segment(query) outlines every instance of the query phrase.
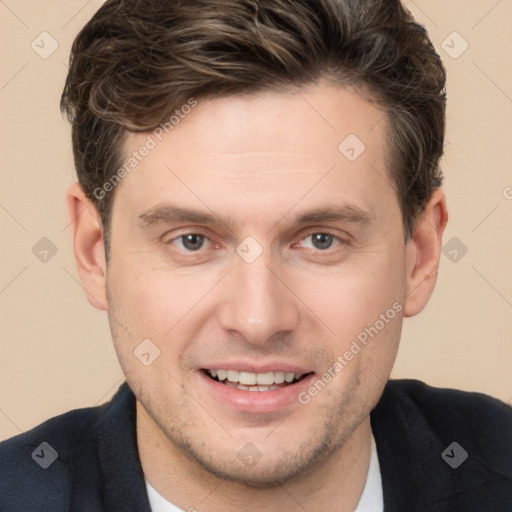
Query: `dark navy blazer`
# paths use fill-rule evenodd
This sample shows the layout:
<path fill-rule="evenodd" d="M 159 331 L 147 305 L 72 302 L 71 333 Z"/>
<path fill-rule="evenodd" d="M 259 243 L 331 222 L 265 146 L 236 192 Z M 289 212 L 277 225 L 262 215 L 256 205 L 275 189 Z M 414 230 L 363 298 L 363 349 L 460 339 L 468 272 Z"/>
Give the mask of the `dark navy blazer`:
<path fill-rule="evenodd" d="M 378 454 L 382 479 L 385 512 L 512 512 L 512 407 L 486 395 L 431 387 L 416 380 L 390 380 L 378 404 L 370 416 Z M 75 410 L 49 420 L 29 431 L 0 443 L 0 512 L 150 512 L 143 473 L 138 455 L 135 424 L 136 419 L 134 395 L 125 381 L 111 401 L 99 407 Z M 335 504 L 326 512 L 337 512 Z"/>

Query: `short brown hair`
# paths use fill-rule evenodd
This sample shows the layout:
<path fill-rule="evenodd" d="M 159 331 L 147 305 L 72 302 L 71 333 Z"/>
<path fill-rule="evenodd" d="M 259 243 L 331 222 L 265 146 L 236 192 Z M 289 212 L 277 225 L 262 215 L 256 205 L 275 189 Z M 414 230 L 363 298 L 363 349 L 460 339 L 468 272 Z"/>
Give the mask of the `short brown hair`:
<path fill-rule="evenodd" d="M 85 193 L 97 207 L 103 226 L 107 255 L 113 192 L 99 199 L 94 192 L 112 177 L 122 164 L 122 147 L 126 131 L 143 132 L 153 130 L 192 97 L 252 93 L 267 89 L 282 91 L 314 83 L 323 77 L 342 86 L 355 86 L 386 113 L 389 124 L 389 170 L 394 180 L 402 212 L 406 237 L 411 234 L 418 214 L 443 178 L 438 164 L 443 151 L 445 124 L 445 70 L 424 29 L 397 0 L 108 0 L 79 33 L 72 47 L 69 70 L 61 101 L 61 108 L 72 124 L 72 143 L 78 179 Z"/>

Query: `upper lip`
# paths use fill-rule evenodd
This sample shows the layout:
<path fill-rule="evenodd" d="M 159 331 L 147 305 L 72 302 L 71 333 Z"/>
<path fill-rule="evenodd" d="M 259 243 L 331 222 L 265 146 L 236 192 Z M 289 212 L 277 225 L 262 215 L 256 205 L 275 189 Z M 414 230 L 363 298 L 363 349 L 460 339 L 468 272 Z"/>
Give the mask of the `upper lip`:
<path fill-rule="evenodd" d="M 260 374 L 258 373 L 277 372 L 279 371 L 287 373 L 302 374 L 310 373 L 312 370 L 305 367 L 294 364 L 283 362 L 277 362 L 279 361 L 258 364 L 245 361 L 232 361 L 228 362 L 220 362 L 208 363 L 201 367 L 201 369 L 212 370 L 233 370 Z"/>

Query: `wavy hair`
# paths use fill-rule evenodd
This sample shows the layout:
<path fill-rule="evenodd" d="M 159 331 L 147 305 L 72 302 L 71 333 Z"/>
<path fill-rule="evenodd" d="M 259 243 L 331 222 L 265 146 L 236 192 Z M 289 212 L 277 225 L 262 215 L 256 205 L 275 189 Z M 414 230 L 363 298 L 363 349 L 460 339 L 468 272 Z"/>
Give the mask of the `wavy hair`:
<path fill-rule="evenodd" d="M 78 34 L 72 46 L 69 69 L 61 101 L 61 109 L 71 123 L 74 160 L 80 184 L 100 213 L 108 255 L 109 226 L 114 192 L 98 200 L 93 191 L 104 184 L 122 164 L 122 147 L 126 131 L 142 132 L 154 129 L 191 98 L 249 93 L 267 89 L 284 91 L 314 83 L 323 78 L 341 86 L 353 86 L 386 113 L 389 144 L 387 167 L 394 181 L 402 213 L 406 236 L 411 235 L 418 214 L 442 179 L 439 161 L 442 154 L 445 128 L 445 70 L 425 30 L 397 0 L 108 0 Z"/>

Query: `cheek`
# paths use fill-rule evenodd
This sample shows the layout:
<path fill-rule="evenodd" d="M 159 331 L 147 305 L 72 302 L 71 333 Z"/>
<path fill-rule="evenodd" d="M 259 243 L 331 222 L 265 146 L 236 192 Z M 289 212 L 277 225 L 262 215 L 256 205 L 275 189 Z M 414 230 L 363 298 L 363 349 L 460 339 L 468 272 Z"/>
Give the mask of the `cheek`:
<path fill-rule="evenodd" d="M 384 257 L 375 267 L 353 268 L 348 271 L 333 273 L 328 278 L 316 279 L 317 286 L 302 290 L 303 296 L 308 297 L 308 305 L 319 317 L 317 325 L 325 334 L 320 337 L 324 342 L 327 350 L 322 366 L 323 375 L 318 377 L 329 381 L 321 393 L 314 389 L 310 390 L 319 397 L 315 407 L 330 409 L 333 403 L 340 403 L 341 396 L 347 409 L 353 408 L 354 414 L 358 411 L 366 413 L 375 405 L 389 376 L 395 359 L 401 333 L 404 283 L 403 273 L 397 265 L 385 273 Z"/>
<path fill-rule="evenodd" d="M 124 372 L 130 385 L 140 393 L 146 390 L 149 403 L 151 394 L 147 390 L 155 390 L 168 389 L 168 394 L 177 400 L 181 392 L 179 383 L 172 377 L 177 374 L 180 359 L 190 339 L 195 334 L 190 330 L 198 326 L 186 321 L 186 314 L 190 307 L 186 295 L 186 289 L 174 286 L 169 281 L 169 273 L 157 272 L 140 272 L 135 264 L 132 268 L 123 261 L 123 267 L 119 267 L 109 275 L 107 282 L 109 291 L 109 320 L 115 349 Z M 145 353 L 150 353 L 149 359 L 144 360 Z M 157 396 L 159 391 L 153 391 Z"/>
<path fill-rule="evenodd" d="M 160 337 L 168 331 L 179 318 L 183 317 L 204 293 L 204 280 L 199 280 L 193 276 L 182 276 L 176 275 L 169 269 L 148 267 L 147 260 L 150 258 L 124 258 L 119 266 L 113 265 L 115 269 L 109 277 L 110 288 L 114 293 L 118 303 L 122 304 L 129 321 L 142 328 L 155 330 L 160 328 Z"/>
<path fill-rule="evenodd" d="M 405 286 L 406 284 L 403 257 L 400 253 L 390 254 L 377 251 L 360 261 L 324 270 L 313 276 L 309 275 L 307 279 L 296 277 L 297 295 L 305 298 L 305 303 L 324 325 L 328 339 L 330 334 L 333 339 L 347 341 L 358 335 L 366 327 L 372 325 L 396 303 L 403 303 Z"/>
<path fill-rule="evenodd" d="M 109 308 L 115 319 L 110 322 L 116 348 L 131 362 L 131 354 L 138 344 L 147 338 L 153 341 L 161 351 L 160 362 L 170 367 L 177 364 L 191 342 L 212 315 L 212 305 L 208 293 L 220 278 L 214 272 L 206 273 L 191 273 L 184 275 L 161 268 L 148 268 L 143 259 L 124 258 L 120 265 L 116 266 L 114 261 L 107 281 L 109 291 Z M 121 323 L 126 329 L 120 328 Z"/>

